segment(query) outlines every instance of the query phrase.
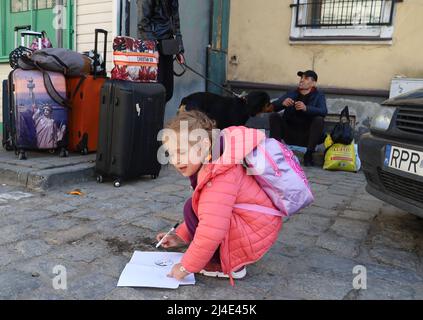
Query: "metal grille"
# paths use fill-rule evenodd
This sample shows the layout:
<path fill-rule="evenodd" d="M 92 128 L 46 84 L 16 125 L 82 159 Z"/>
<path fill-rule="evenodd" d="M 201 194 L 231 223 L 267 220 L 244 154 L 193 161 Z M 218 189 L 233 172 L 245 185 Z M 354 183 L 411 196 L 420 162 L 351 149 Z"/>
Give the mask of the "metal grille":
<path fill-rule="evenodd" d="M 399 107 L 396 119 L 396 124 L 397 128 L 403 131 L 409 132 L 422 135 L 423 133 L 423 107 L 413 107 L 409 106 L 407 107 Z"/>
<path fill-rule="evenodd" d="M 296 27 L 325 28 L 343 28 L 351 26 L 381 26 L 392 25 L 394 7 L 397 0 L 297 0 L 297 3 L 292 6 L 297 8 L 296 13 Z"/>
<path fill-rule="evenodd" d="M 12 0 L 10 9 L 12 13 L 24 12 L 27 11 L 31 10 L 31 3 L 33 7 L 33 8 L 41 10 L 42 9 L 49 9 L 55 7 L 58 2 L 57 0 Z M 67 7 L 67 0 L 63 0 L 63 5 Z"/>
<path fill-rule="evenodd" d="M 401 196 L 405 198 L 410 199 L 423 204 L 423 183 L 418 181 L 403 177 L 384 171 L 379 168 L 378 170 L 380 179 L 383 185 L 388 192 Z"/>
<path fill-rule="evenodd" d="M 30 10 L 30 5 L 29 0 L 14 0 L 10 2 L 10 11 L 13 13 L 22 12 Z"/>
<path fill-rule="evenodd" d="M 46 9 L 55 7 L 58 3 L 60 1 L 54 0 L 37 0 L 35 6 L 35 8 L 40 9 Z M 67 0 L 63 0 L 62 2 L 65 7 L 66 5 Z"/>

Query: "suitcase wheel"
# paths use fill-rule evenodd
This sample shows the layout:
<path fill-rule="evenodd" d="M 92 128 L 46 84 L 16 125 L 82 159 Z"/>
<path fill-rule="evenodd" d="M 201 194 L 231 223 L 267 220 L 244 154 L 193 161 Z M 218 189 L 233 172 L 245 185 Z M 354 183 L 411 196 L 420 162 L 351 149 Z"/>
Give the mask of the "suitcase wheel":
<path fill-rule="evenodd" d="M 96 179 L 97 183 L 103 183 L 103 176 L 101 175 L 97 175 Z"/>
<path fill-rule="evenodd" d="M 63 148 L 63 149 L 60 150 L 59 157 L 63 158 L 68 157 L 69 153 L 68 150 L 67 150 Z"/>
<path fill-rule="evenodd" d="M 12 146 L 7 143 L 7 144 L 4 145 L 5 150 L 8 151 L 13 151 L 14 150 L 13 146 Z"/>
<path fill-rule="evenodd" d="M 159 175 L 158 174 L 155 174 L 151 175 L 151 177 L 154 181 L 155 180 L 157 179 Z"/>
<path fill-rule="evenodd" d="M 12 143 L 8 140 L 8 141 L 3 142 L 3 148 L 7 151 L 13 151 L 15 149 Z"/>
<path fill-rule="evenodd" d="M 118 188 L 121 187 L 121 181 L 120 180 L 116 180 L 114 183 L 114 187 Z"/>
<path fill-rule="evenodd" d="M 27 160 L 26 154 L 25 151 L 19 151 L 18 154 L 18 159 L 21 160 Z"/>

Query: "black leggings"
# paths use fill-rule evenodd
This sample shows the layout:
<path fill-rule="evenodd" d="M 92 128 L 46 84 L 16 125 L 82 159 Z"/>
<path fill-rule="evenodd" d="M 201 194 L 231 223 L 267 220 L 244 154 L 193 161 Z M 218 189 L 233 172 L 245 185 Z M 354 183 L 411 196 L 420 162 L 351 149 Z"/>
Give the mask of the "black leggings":
<path fill-rule="evenodd" d="M 159 59 L 158 74 L 158 82 L 162 84 L 163 84 L 166 89 L 166 101 L 167 103 L 171 99 L 173 95 L 174 85 L 174 77 L 173 56 L 171 55 L 160 55 Z"/>
<path fill-rule="evenodd" d="M 270 137 L 279 140 L 283 140 L 286 144 L 307 147 L 307 151 L 315 151 L 316 146 L 324 142 L 324 117 L 318 116 L 312 117 L 308 123 L 307 121 L 300 125 L 293 124 L 287 121 L 286 117 L 278 113 L 272 113 L 269 118 L 270 130 Z"/>

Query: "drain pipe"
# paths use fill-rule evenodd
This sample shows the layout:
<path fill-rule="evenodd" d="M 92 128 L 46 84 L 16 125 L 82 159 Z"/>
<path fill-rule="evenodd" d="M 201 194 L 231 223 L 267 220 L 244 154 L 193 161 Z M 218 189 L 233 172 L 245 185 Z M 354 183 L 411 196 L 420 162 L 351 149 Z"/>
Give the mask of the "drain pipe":
<path fill-rule="evenodd" d="M 56 29 L 56 33 L 57 47 L 59 48 L 63 48 L 63 27 L 64 29 L 63 22 L 64 15 L 63 12 L 63 0 L 58 0 L 57 2 L 57 6 L 60 6 L 60 8 L 57 12 L 58 15 L 59 13 L 60 24 L 59 22 L 59 27 L 60 28 Z"/>

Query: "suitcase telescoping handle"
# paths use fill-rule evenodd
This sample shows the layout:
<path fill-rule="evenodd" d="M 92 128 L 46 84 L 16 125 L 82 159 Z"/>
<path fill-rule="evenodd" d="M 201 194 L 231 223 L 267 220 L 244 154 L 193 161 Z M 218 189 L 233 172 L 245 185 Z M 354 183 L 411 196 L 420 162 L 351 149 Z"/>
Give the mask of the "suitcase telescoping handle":
<path fill-rule="evenodd" d="M 20 25 L 22 26 L 17 26 L 14 28 L 15 36 L 15 42 L 14 47 L 17 48 L 18 46 L 18 37 L 19 31 L 23 30 L 27 30 L 27 31 L 31 30 L 31 25 Z"/>
<path fill-rule="evenodd" d="M 102 29 L 95 29 L 95 46 L 94 51 L 95 55 L 94 68 L 94 78 L 96 78 L 97 74 L 97 66 L 99 65 L 98 52 L 98 47 L 99 35 L 100 33 L 104 34 L 104 42 L 103 57 L 103 61 L 101 65 L 101 69 L 104 70 L 104 74 L 106 74 L 106 69 L 107 49 L 107 39 L 108 33 L 106 30 Z"/>
<path fill-rule="evenodd" d="M 25 32 L 21 32 L 21 45 L 24 46 L 25 46 L 25 37 L 31 37 L 29 36 L 36 37 L 37 37 L 38 43 L 38 49 L 41 50 L 42 48 L 42 39 L 44 35 L 42 32 L 28 31 L 23 31 Z M 29 43 L 28 42 L 26 46 L 28 47 Z"/>

